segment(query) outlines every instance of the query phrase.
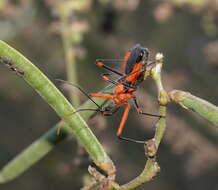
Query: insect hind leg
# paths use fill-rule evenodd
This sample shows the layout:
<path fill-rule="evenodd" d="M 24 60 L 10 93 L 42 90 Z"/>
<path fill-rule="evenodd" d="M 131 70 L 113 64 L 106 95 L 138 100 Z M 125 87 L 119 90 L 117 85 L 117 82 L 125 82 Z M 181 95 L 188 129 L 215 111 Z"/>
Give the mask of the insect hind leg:
<path fill-rule="evenodd" d="M 128 137 L 124 137 L 122 136 L 124 125 L 127 119 L 129 113 L 130 107 L 130 106 L 131 105 L 127 104 L 124 111 L 119 127 L 117 131 L 117 135 L 118 139 L 130 142 L 138 143 L 143 144 L 145 143 L 145 141 L 141 141 L 133 139 Z"/>

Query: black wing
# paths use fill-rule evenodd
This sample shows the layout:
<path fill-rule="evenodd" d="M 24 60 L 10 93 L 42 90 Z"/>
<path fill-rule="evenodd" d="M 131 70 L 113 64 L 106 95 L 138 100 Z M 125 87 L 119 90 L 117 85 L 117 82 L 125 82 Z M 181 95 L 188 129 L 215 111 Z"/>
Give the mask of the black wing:
<path fill-rule="evenodd" d="M 125 70 L 125 74 L 130 74 L 135 64 L 139 63 L 139 62 L 148 57 L 148 52 L 147 48 L 144 48 L 139 45 L 141 44 L 138 44 L 136 45 L 130 50 L 131 52 L 130 56 L 129 56 L 127 61 Z"/>

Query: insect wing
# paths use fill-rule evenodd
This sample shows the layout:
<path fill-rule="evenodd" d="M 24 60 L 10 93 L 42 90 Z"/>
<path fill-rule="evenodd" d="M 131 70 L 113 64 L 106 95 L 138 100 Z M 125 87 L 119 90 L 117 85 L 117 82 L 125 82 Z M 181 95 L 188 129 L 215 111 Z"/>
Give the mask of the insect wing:
<path fill-rule="evenodd" d="M 130 51 L 128 51 L 124 57 L 125 70 L 125 74 L 127 74 L 131 73 L 132 70 L 135 64 L 136 64 L 139 57 L 142 49 L 140 45 L 138 43 L 137 45 L 133 47 Z"/>

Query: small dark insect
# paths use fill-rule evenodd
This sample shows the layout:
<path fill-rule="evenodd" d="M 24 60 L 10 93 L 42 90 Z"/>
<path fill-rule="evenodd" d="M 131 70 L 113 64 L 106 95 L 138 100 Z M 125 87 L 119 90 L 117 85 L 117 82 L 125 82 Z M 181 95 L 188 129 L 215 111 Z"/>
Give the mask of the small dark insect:
<path fill-rule="evenodd" d="M 19 76 L 23 76 L 24 75 L 24 71 L 21 70 L 14 66 L 13 67 L 13 62 L 10 60 L 4 57 L 0 56 L 0 62 L 4 63 L 7 68 L 8 66 L 8 68 Z"/>
<path fill-rule="evenodd" d="M 120 107 L 124 106 L 124 112 L 120 123 L 117 132 L 117 137 L 120 139 L 133 142 L 140 143 L 145 143 L 144 141 L 140 141 L 125 137 L 121 136 L 123 131 L 124 126 L 126 121 L 131 107 L 130 100 L 133 100 L 136 110 L 140 114 L 159 118 L 164 117 L 159 115 L 147 113 L 142 111 L 138 104 L 137 99 L 134 93 L 135 93 L 140 83 L 144 80 L 144 76 L 146 69 L 148 65 L 154 63 L 148 61 L 149 53 L 148 49 L 144 48 L 137 44 L 131 49 L 126 53 L 123 60 L 119 60 L 111 59 L 113 60 L 99 59 L 96 60 L 96 65 L 110 71 L 115 74 L 121 76 L 116 80 L 110 79 L 109 77 L 112 73 L 101 74 L 103 80 L 107 81 L 115 85 L 115 87 L 112 93 L 104 94 L 95 93 L 87 94 L 83 89 L 76 85 L 74 85 L 66 81 L 60 80 L 59 81 L 68 83 L 76 87 L 87 97 L 99 108 L 97 109 L 78 109 L 76 112 L 88 110 L 96 111 L 100 112 L 103 116 L 110 116 L 117 112 Z M 119 61 L 123 62 L 124 66 L 124 71 L 120 72 L 104 64 Z M 105 107 L 100 106 L 91 98 L 94 97 L 108 99 L 112 100 L 111 104 Z M 72 116 L 75 112 L 69 115 Z"/>

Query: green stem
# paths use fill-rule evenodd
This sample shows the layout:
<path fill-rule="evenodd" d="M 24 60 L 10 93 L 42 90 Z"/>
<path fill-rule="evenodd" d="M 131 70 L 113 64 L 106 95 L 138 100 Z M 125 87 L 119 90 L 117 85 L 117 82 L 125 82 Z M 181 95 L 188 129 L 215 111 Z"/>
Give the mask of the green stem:
<path fill-rule="evenodd" d="M 47 132 L 39 138 L 36 140 L 24 150 L 17 156 L 3 167 L 0 172 L 0 183 L 4 183 L 14 179 L 20 175 L 32 166 L 52 150 L 56 145 L 58 143 L 64 140 L 67 136 L 73 132 L 71 128 L 70 128 L 64 123 L 59 123 L 52 128 Z M 82 116 L 84 120 L 88 120 L 96 114 L 96 112 L 87 112 L 83 111 L 85 112 L 81 112 L 81 116 Z M 93 103 L 89 100 L 83 104 L 80 108 L 87 108 L 92 107 L 93 109 Z M 97 99 L 95 100 L 101 107 L 105 104 L 107 100 L 105 99 Z M 60 135 L 57 135 L 57 129 L 61 127 L 61 131 Z"/>
<path fill-rule="evenodd" d="M 68 21 L 68 14 L 62 13 L 64 14 L 60 15 L 61 21 L 61 35 L 63 43 L 64 52 L 65 54 L 66 68 L 67 76 L 67 80 L 75 84 L 77 84 L 78 83 L 77 76 L 76 60 L 76 56 L 72 48 L 73 46 L 73 41 L 71 40 L 69 28 L 70 28 Z M 76 90 L 70 93 L 70 97 L 72 104 L 76 107 L 78 107 L 80 102 L 79 97 L 79 96 Z"/>
<path fill-rule="evenodd" d="M 158 149 L 160 143 L 163 137 L 166 127 L 166 118 L 160 118 L 159 123 L 158 121 L 157 126 L 154 138 L 155 140 L 156 149 Z M 162 116 L 166 116 L 166 106 L 160 106 L 159 110 L 159 114 Z"/>
<path fill-rule="evenodd" d="M 6 65 L 10 65 L 10 68 L 16 71 L 21 75 L 23 79 L 31 85 L 33 89 L 37 91 L 40 96 L 52 107 L 61 118 L 75 111 L 75 110 L 62 94 L 46 76 L 34 65 L 27 59 L 14 49 L 12 48 L 2 41 L 0 41 L 0 63 L 5 63 Z M 85 122 L 79 114 L 75 114 L 65 121 L 69 126 L 72 130 L 77 139 L 84 147 L 89 154 L 92 159 L 98 166 L 104 170 L 109 174 L 114 174 L 115 170 L 114 166 L 111 160 L 106 153 L 103 148 L 94 135 Z"/>
<path fill-rule="evenodd" d="M 155 175 L 156 177 L 156 175 L 160 170 L 160 168 L 154 158 L 152 159 L 148 159 L 144 168 L 144 169 L 140 175 L 136 178 L 128 183 L 124 185 L 120 186 L 121 187 L 117 189 L 119 190 L 130 190 L 134 189 L 138 187 L 144 183 L 145 183 L 152 180 Z"/>
<path fill-rule="evenodd" d="M 194 111 L 204 118 L 206 119 L 218 127 L 218 107 L 205 100 L 204 100 L 193 95 L 188 92 L 178 90 L 174 90 L 169 93 L 170 98 L 175 102 L 180 104 L 183 108 L 190 109 Z"/>
<path fill-rule="evenodd" d="M 0 183 L 5 183 L 14 179 L 20 175 L 29 168 L 42 158 L 55 147 L 56 144 L 60 142 L 66 137 L 66 133 L 63 133 L 59 136 L 55 135 L 57 134 L 57 127 L 59 126 L 56 126 L 50 130 L 34 142 L 17 156 L 3 167 L 0 172 Z M 68 128 L 64 128 L 65 130 Z"/>

